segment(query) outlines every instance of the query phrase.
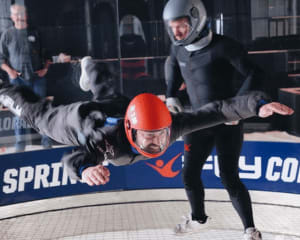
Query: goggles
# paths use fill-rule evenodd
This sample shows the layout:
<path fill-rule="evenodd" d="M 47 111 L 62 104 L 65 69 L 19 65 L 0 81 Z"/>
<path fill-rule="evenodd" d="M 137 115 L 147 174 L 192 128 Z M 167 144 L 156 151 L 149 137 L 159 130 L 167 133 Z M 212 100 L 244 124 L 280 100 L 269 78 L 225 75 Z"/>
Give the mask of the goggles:
<path fill-rule="evenodd" d="M 163 129 L 150 131 L 149 130 L 145 130 L 133 129 L 132 132 L 134 142 L 137 147 L 144 152 L 148 153 L 149 154 L 157 154 L 165 151 L 169 144 L 170 138 L 170 128 L 168 127 Z"/>

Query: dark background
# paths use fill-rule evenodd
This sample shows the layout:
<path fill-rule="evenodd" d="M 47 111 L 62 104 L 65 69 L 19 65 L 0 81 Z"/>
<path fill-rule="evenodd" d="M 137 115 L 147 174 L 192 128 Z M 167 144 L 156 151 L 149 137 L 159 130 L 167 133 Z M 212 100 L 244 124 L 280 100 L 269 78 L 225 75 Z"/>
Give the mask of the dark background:
<path fill-rule="evenodd" d="M 62 52 L 70 54 L 74 60 L 89 55 L 101 61 L 107 61 L 117 75 L 115 87 L 126 95 L 132 96 L 140 92 L 147 91 L 158 93 L 163 93 L 165 87 L 163 77 L 163 63 L 169 51 L 169 40 L 166 34 L 162 20 L 162 11 L 166 1 L 146 0 L 52 0 L 1 0 L 0 5 L 1 10 L 0 15 L 1 24 L 0 33 L 10 25 L 9 16 L 9 5 L 16 2 L 23 3 L 27 6 L 30 24 L 40 30 L 44 47 L 50 56 L 54 56 Z M 278 88 L 299 86 L 299 78 L 293 74 L 298 73 L 299 45 L 298 15 L 300 4 L 297 0 L 204 0 L 214 31 L 231 37 L 242 43 L 249 52 L 250 58 L 268 73 L 268 78 L 265 83 L 271 87 L 270 92 L 273 97 L 277 97 Z M 52 90 L 65 86 L 63 90 L 71 92 L 63 102 L 76 100 L 86 95 L 76 92 L 77 86 L 73 72 L 74 68 L 65 63 L 60 66 L 56 64 L 51 67 L 49 74 L 49 95 L 59 95 Z M 144 39 L 135 46 L 134 51 L 126 49 L 126 44 L 119 31 L 121 18 L 129 14 L 136 16 L 140 21 L 143 29 Z M 129 57 L 147 57 L 145 64 L 145 70 L 147 74 L 140 79 L 124 77 L 122 59 Z M 266 50 L 273 50 L 267 53 Z"/>
<path fill-rule="evenodd" d="M 91 95 L 80 90 L 78 84 L 78 79 L 80 75 L 80 66 L 77 60 L 88 54 L 98 61 L 106 62 L 115 74 L 115 89 L 130 97 L 142 92 L 151 92 L 157 94 L 163 94 L 165 90 L 163 64 L 169 52 L 170 41 L 166 33 L 162 19 L 162 13 L 166 0 L 33 0 L 0 0 L 0 34 L 12 24 L 9 18 L 9 5 L 16 2 L 23 3 L 27 6 L 30 25 L 38 28 L 41 34 L 43 46 L 48 54 L 49 58 L 63 52 L 72 56 L 72 63 L 58 63 L 51 65 L 47 76 L 48 84 L 48 95 L 54 96 L 55 103 L 68 103 L 76 101 L 89 99 Z M 278 100 L 280 88 L 295 87 L 300 87 L 299 72 L 300 55 L 299 50 L 300 42 L 298 13 L 300 8 L 300 3 L 296 0 L 204 0 L 213 30 L 218 33 L 231 37 L 243 44 L 249 53 L 249 58 L 264 70 L 267 77 L 261 80 L 274 100 Z M 137 18 L 141 26 L 142 32 L 128 36 L 121 32 L 122 18 L 128 14 L 133 15 Z M 5 74 L 1 72 L 1 78 L 5 78 Z"/>

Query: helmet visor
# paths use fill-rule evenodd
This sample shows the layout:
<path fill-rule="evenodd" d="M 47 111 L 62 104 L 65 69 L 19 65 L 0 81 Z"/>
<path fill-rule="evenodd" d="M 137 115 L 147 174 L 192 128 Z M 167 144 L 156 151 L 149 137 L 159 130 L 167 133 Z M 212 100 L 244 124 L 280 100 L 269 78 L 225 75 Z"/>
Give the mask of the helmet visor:
<path fill-rule="evenodd" d="M 170 128 L 168 127 L 163 129 L 151 131 L 141 130 L 133 130 L 133 138 L 136 146 L 142 150 L 144 152 L 151 154 L 157 154 L 165 151 L 169 144 L 170 138 Z"/>

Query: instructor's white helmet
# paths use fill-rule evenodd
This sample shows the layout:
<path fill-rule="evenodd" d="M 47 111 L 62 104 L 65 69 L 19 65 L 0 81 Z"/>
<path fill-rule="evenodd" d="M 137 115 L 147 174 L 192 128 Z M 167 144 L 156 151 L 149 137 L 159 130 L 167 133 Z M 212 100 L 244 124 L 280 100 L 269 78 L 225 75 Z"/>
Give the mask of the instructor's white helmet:
<path fill-rule="evenodd" d="M 204 29 L 207 23 L 207 15 L 206 10 L 201 0 L 169 0 L 165 6 L 163 12 L 163 19 L 168 33 L 170 37 L 172 42 L 176 45 L 181 45 L 185 46 L 191 44 L 195 39 L 199 37 L 200 34 Z M 188 35 L 184 39 L 178 40 L 175 37 L 169 25 L 169 22 L 185 17 L 189 19 L 188 20 L 190 25 L 190 29 Z"/>

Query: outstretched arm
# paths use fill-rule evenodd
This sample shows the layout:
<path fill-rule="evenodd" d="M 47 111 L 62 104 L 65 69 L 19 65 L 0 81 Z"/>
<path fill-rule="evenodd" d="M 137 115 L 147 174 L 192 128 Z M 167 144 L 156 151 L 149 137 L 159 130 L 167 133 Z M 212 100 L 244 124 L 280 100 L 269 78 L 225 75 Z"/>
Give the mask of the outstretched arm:
<path fill-rule="evenodd" d="M 63 164 L 68 174 L 72 179 L 81 180 L 91 186 L 96 185 L 106 184 L 109 180 L 110 172 L 106 167 L 102 166 L 103 157 L 104 156 L 85 151 L 87 150 L 82 147 L 76 147 L 71 152 L 64 155 L 62 159 Z"/>
<path fill-rule="evenodd" d="M 172 141 L 176 140 L 179 137 L 198 130 L 218 125 L 226 122 L 239 120 L 248 118 L 256 116 L 265 117 L 271 116 L 272 114 L 277 113 L 283 115 L 290 115 L 294 112 L 292 109 L 282 104 L 275 102 L 268 103 L 268 96 L 263 93 L 264 92 L 252 92 L 248 95 L 240 96 L 225 100 L 221 101 L 215 101 L 206 105 L 201 108 L 196 112 L 190 113 L 181 113 L 173 115 L 172 134 Z"/>

